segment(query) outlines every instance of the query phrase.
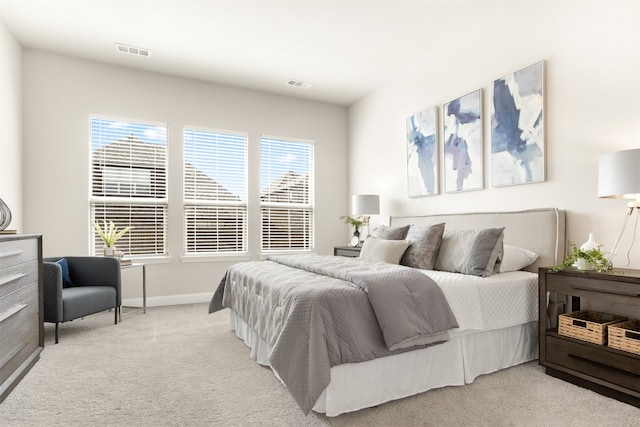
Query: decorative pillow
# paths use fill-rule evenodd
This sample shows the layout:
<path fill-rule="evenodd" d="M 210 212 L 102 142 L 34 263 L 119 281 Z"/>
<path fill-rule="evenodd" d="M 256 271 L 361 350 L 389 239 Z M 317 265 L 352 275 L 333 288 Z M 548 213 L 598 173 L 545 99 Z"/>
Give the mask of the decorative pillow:
<path fill-rule="evenodd" d="M 72 287 L 73 285 L 72 280 L 71 282 L 69 271 L 67 259 L 63 258 L 55 262 L 61 267 L 62 272 L 63 288 Z"/>
<path fill-rule="evenodd" d="M 502 272 L 518 271 L 523 269 L 534 263 L 539 257 L 535 252 L 519 247 L 504 244 L 504 252 L 499 271 Z"/>
<path fill-rule="evenodd" d="M 403 256 L 400 263 L 410 267 L 429 270 L 433 270 L 442 240 L 443 233 L 445 226 L 444 222 L 430 226 L 426 225 L 411 225 L 407 233 L 406 240 L 410 241 L 410 245 Z"/>
<path fill-rule="evenodd" d="M 365 240 L 360 253 L 360 258 L 368 261 L 392 263 L 393 264 L 398 264 L 403 254 L 409 245 L 409 242 L 405 240 L 387 240 L 374 237 L 370 237 Z"/>
<path fill-rule="evenodd" d="M 405 239 L 410 226 L 409 225 L 405 226 L 392 227 L 383 225 L 380 225 L 372 230 L 371 236 L 376 237 L 381 239 L 392 240 L 401 240 Z"/>
<path fill-rule="evenodd" d="M 466 274 L 478 276 L 487 277 L 498 271 L 502 257 L 503 249 L 503 235 L 504 227 L 476 230 L 446 230 L 443 235 L 442 244 L 437 258 L 435 268 L 439 270 Z"/>

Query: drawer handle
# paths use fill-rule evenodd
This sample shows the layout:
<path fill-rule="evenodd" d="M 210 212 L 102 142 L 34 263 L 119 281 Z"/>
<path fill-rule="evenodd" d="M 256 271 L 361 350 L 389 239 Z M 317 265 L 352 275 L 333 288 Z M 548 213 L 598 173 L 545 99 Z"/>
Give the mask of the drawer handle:
<path fill-rule="evenodd" d="M 28 275 L 25 273 L 20 273 L 12 276 L 8 276 L 8 277 L 2 279 L 2 281 L 0 281 L 0 286 L 6 285 L 10 283 L 20 279 Z"/>
<path fill-rule="evenodd" d="M 629 376 L 633 378 L 640 378 L 640 375 L 618 368 L 618 367 L 595 361 L 576 355 L 570 353 L 567 355 L 571 358 L 573 358 L 578 359 L 589 363 L 595 365 L 599 365 L 616 371 L 622 374 Z"/>
<path fill-rule="evenodd" d="M 625 333 L 626 338 L 632 339 L 635 340 L 640 340 L 640 333 L 631 331 L 626 331 L 626 335 Z"/>
<path fill-rule="evenodd" d="M 13 307 L 1 313 L 0 314 L 0 323 L 4 321 L 17 313 L 23 309 L 28 306 L 25 304 L 21 304 Z"/>
<path fill-rule="evenodd" d="M 2 258 L 6 258 L 11 257 L 18 256 L 25 253 L 25 251 L 14 251 L 12 252 L 0 253 L 0 259 Z"/>
<path fill-rule="evenodd" d="M 572 324 L 575 326 L 585 328 L 587 327 L 587 323 L 586 321 L 578 320 L 573 320 Z"/>

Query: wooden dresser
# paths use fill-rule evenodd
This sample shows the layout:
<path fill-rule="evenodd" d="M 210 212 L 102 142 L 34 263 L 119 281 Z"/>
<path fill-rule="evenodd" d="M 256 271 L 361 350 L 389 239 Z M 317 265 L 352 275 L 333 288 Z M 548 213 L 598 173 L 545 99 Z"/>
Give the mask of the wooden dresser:
<path fill-rule="evenodd" d="M 37 361 L 44 346 L 42 279 L 42 238 L 38 235 L 18 235 L 0 235 L 0 401 L 1 403 L 20 380 Z"/>

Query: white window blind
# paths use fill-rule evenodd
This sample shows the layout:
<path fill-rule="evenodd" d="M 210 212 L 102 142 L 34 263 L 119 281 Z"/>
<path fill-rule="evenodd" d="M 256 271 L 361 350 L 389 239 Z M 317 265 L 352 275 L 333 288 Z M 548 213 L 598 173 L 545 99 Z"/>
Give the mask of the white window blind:
<path fill-rule="evenodd" d="M 97 117 L 91 117 L 91 224 L 97 222 L 102 226 L 104 221 L 113 221 L 117 228 L 134 227 L 116 243 L 117 250 L 132 256 L 144 256 L 167 255 L 167 249 L 167 128 L 166 124 L 137 123 Z M 92 227 L 92 254 L 101 254 L 103 242 Z"/>
<path fill-rule="evenodd" d="M 214 254 L 247 253 L 247 138 L 245 134 L 186 128 L 184 132 L 184 230 L 185 254 L 195 254 L 210 253 Z"/>
<path fill-rule="evenodd" d="M 290 140 L 282 138 L 263 137 L 260 142 L 260 177 L 262 233 L 262 251 L 291 251 L 312 250 L 314 243 L 313 172 L 314 156 L 313 143 Z"/>

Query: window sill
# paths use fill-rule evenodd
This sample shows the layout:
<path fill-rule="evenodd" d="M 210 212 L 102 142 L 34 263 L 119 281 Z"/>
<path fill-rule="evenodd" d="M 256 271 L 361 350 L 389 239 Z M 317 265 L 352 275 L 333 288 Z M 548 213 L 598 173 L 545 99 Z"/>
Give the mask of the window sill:
<path fill-rule="evenodd" d="M 313 254 L 317 253 L 313 250 L 307 250 L 309 251 L 304 250 L 306 251 L 279 251 L 265 252 L 263 253 L 258 257 L 262 260 L 266 259 L 270 256 L 285 255 L 304 255 Z"/>
<path fill-rule="evenodd" d="M 252 260 L 250 254 L 218 254 L 216 255 L 207 254 L 203 255 L 184 255 L 180 256 L 181 263 L 215 262 L 243 261 Z"/>
<path fill-rule="evenodd" d="M 167 256 L 153 257 L 129 257 L 125 256 L 125 259 L 130 259 L 134 263 L 141 263 L 149 265 L 152 264 L 167 264 L 171 263 L 171 257 Z"/>

